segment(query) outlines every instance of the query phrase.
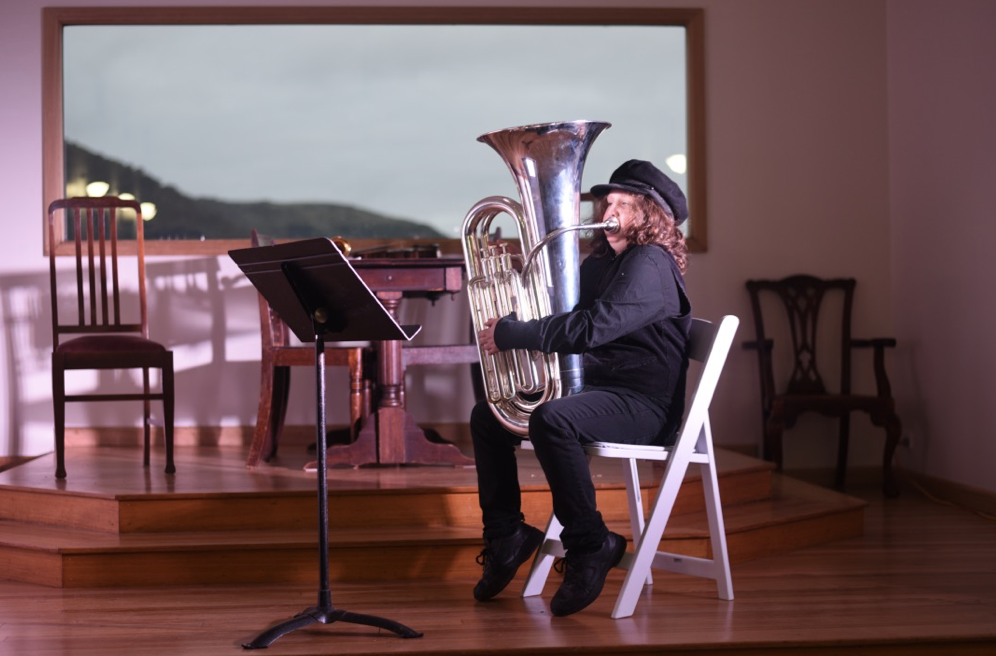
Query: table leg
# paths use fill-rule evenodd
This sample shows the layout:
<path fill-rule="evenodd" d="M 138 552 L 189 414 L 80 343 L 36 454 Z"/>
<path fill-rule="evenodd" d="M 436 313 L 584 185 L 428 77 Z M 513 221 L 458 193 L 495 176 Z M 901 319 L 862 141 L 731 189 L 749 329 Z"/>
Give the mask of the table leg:
<path fill-rule="evenodd" d="M 464 455 L 455 445 L 430 441 L 405 407 L 403 344 L 400 340 L 377 342 L 379 403 L 375 411 L 365 419 L 355 442 L 349 445 L 330 447 L 327 453 L 329 464 L 349 464 L 356 466 L 367 464 L 417 464 L 467 466 L 473 465 L 474 460 Z M 377 296 L 385 307 L 395 318 L 402 296 L 402 292 L 378 292 Z"/>

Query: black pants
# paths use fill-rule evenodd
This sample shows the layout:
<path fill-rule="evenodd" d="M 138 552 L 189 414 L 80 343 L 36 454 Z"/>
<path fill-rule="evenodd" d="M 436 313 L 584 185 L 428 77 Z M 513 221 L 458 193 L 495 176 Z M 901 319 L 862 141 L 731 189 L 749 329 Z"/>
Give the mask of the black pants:
<path fill-rule="evenodd" d="M 665 410 L 647 398 L 627 391 L 587 389 L 581 393 L 542 404 L 530 415 L 529 436 L 551 491 L 554 512 L 564 527 L 561 537 L 565 549 L 586 552 L 599 548 L 607 536 L 607 529 L 596 506 L 595 492 L 583 444 L 598 441 L 638 444 L 658 443 L 665 423 Z M 473 440 L 484 529 L 484 538 L 489 540 L 510 534 L 523 519 L 515 448 L 523 439 L 506 430 L 495 417 L 486 402 L 479 402 L 472 411 L 470 425 Z"/>

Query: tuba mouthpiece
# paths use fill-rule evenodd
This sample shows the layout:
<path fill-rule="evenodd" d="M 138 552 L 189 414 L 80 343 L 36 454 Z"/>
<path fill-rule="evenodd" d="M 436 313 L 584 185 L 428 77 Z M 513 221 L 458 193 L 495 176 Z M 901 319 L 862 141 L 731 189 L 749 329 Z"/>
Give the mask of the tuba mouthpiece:
<path fill-rule="evenodd" d="M 605 231 L 605 232 L 613 234 L 618 232 L 620 229 L 620 224 L 618 218 L 614 216 L 610 217 L 600 225 Z"/>

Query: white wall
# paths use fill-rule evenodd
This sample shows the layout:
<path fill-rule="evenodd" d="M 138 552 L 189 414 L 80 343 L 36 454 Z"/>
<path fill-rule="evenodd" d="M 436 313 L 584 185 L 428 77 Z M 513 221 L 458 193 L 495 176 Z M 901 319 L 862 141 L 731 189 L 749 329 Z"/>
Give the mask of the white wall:
<path fill-rule="evenodd" d="M 905 420 L 915 435 L 913 451 L 903 451 L 902 462 L 952 480 L 994 490 L 981 460 L 958 455 L 983 435 L 992 443 L 992 411 L 963 401 L 955 435 L 945 430 L 952 400 L 982 396 L 993 358 L 978 358 L 978 346 L 958 337 L 969 322 L 957 321 L 959 305 L 983 296 L 982 282 L 972 274 L 983 248 L 982 185 L 992 157 L 970 138 L 981 127 L 991 143 L 993 132 L 973 105 L 980 101 L 992 115 L 992 86 L 982 64 L 994 58 L 980 35 L 994 16 L 984 0 L 897 2 L 890 0 L 690 0 L 628 3 L 637 6 L 697 6 L 706 8 L 709 252 L 694 257 L 687 278 L 697 316 L 714 319 L 729 312 L 750 320 L 743 280 L 802 272 L 858 278 L 856 336 L 899 335 L 901 347 L 889 357 Z M 51 449 L 46 273 L 42 250 L 40 53 L 41 0 L 7 0 L 0 11 L 1 194 L 9 201 L 3 218 L 7 238 L 0 244 L 0 287 L 6 346 L 0 357 L 6 375 L 0 378 L 0 454 L 33 453 Z M 177 350 L 179 426 L 248 425 L 254 422 L 258 385 L 255 299 L 227 258 L 151 260 L 153 331 Z M 751 355 L 736 348 L 717 394 L 714 431 L 720 444 L 758 444 L 760 437 L 756 365 Z M 409 406 L 420 420 L 461 421 L 472 405 L 465 369 L 416 371 L 408 380 Z M 806 418 L 786 438 L 786 462 L 789 467 L 831 466 L 834 450 L 832 421 Z M 425 324 L 426 342 L 462 338 L 466 301 L 442 299 L 431 311 L 423 304 L 407 304 L 404 320 Z M 968 43 L 928 52 L 920 33 L 932 30 L 936 12 L 945 11 L 981 33 Z M 872 466 L 880 461 L 883 438 L 865 419 L 856 419 L 851 463 Z M 945 306 L 920 303 L 926 271 L 943 273 Z M 976 371 L 965 383 L 946 367 L 951 348 Z M 305 379 L 289 420 L 307 424 L 310 398 Z M 932 131 L 939 161 L 919 162 L 923 128 Z M 952 60 L 967 83 L 943 87 L 949 75 L 939 62 Z M 920 87 L 921 58 L 930 62 L 931 94 Z M 579 1 L 526 3 L 568 7 L 615 4 Z M 108 415 L 79 415 L 76 422 L 104 426 Z M 942 214 L 944 239 L 926 222 Z M 977 69 L 971 68 L 972 47 L 984 49 Z M 986 327 L 994 325 L 993 314 L 975 311 Z M 108 416 L 125 425 L 132 420 L 125 411 Z M 168 0 L 150 0 L 129 5 L 178 5 Z M 65 0 L 61 5 L 122 4 Z M 957 90 L 956 105 L 939 92 Z M 945 132 L 957 121 L 958 140 Z M 496 160 L 496 180 L 507 174 Z M 246 0 L 214 4 L 265 4 Z M 478 4 L 515 5 L 505 0 Z M 426 4 L 394 0 L 383 4 Z"/>
<path fill-rule="evenodd" d="M 915 446 L 908 454 L 908 465 L 936 477 L 987 490 L 996 489 L 992 472 L 996 454 L 996 311 L 994 303 L 996 219 L 992 189 L 996 166 L 996 81 L 990 64 L 996 60 L 996 44 L 992 37 L 996 21 L 996 4 L 987 0 L 959 0 L 944 3 L 925 0 L 891 0 L 888 6 L 890 185 L 893 300 L 896 310 L 896 334 L 908 350 L 900 403 Z"/>

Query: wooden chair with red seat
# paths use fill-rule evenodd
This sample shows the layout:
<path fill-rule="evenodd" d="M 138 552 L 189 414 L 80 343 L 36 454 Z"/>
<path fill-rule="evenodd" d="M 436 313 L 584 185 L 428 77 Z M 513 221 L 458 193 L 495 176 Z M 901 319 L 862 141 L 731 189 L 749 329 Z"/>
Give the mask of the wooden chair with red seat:
<path fill-rule="evenodd" d="M 276 456 L 279 440 L 284 424 L 289 396 L 291 367 L 315 367 L 315 351 L 313 345 L 292 343 L 288 326 L 274 311 L 262 295 L 258 293 L 261 340 L 261 370 L 260 393 L 257 421 L 247 457 L 246 466 L 253 469 L 262 461 L 269 461 Z M 350 373 L 350 438 L 355 438 L 361 421 L 371 413 L 372 382 L 365 372 L 373 369 L 364 362 L 372 357 L 372 350 L 359 346 L 344 347 L 328 341 L 325 350 L 326 366 L 347 366 Z M 275 241 L 269 237 L 259 235 L 256 229 L 251 230 L 251 247 L 274 245 Z"/>
<path fill-rule="evenodd" d="M 755 328 L 755 340 L 743 346 L 757 351 L 760 371 L 764 444 L 764 457 L 775 462 L 780 470 L 783 462 L 782 446 L 784 430 L 793 426 L 800 415 L 811 412 L 839 418 L 838 452 L 835 480 L 836 489 L 844 489 L 848 454 L 851 412 L 867 413 L 874 425 L 885 429 L 886 435 L 883 457 L 883 489 L 887 496 L 898 496 L 898 488 L 892 473 L 893 456 L 901 436 L 901 423 L 897 414 L 885 365 L 885 349 L 897 345 L 893 338 L 857 339 L 851 337 L 853 301 L 856 283 L 854 279 L 823 279 L 808 275 L 795 275 L 779 280 L 750 280 L 745 283 L 750 296 Z M 828 391 L 818 366 L 818 323 L 823 301 L 831 294 L 840 295 L 839 392 Z M 762 298 L 772 295 L 781 301 L 790 335 L 791 361 L 792 370 L 784 391 L 776 392 L 774 341 L 766 335 Z M 876 394 L 857 394 L 852 391 L 852 356 L 855 349 L 871 349 L 876 388 Z"/>
<path fill-rule="evenodd" d="M 111 197 L 93 198 L 82 197 L 56 200 L 49 205 L 47 226 L 50 268 L 53 338 L 52 369 L 55 424 L 56 478 L 65 479 L 65 403 L 74 402 L 142 400 L 143 404 L 144 450 L 143 465 L 150 466 L 151 401 L 160 399 L 163 404 L 163 427 L 166 456 L 166 474 L 175 473 L 173 453 L 174 384 L 173 355 L 165 346 L 149 338 L 145 282 L 144 233 L 140 205 L 136 202 Z M 143 391 L 76 394 L 66 395 L 66 370 L 120 370 L 142 369 Z M 66 294 L 70 285 L 60 285 L 61 278 L 68 282 L 70 271 L 56 266 L 56 218 L 63 220 L 59 232 L 74 242 L 74 312 L 64 305 L 60 316 L 60 293 Z M 122 293 L 120 263 L 123 250 L 134 251 L 137 276 L 133 295 Z M 134 226 L 135 241 L 119 239 L 119 225 Z M 161 392 L 153 391 L 150 386 L 150 369 L 159 369 Z"/>

